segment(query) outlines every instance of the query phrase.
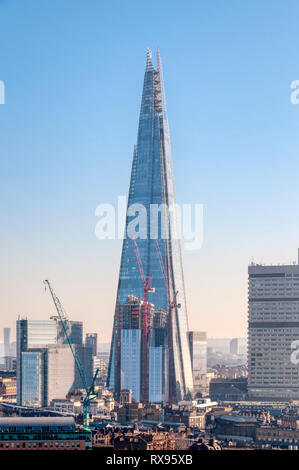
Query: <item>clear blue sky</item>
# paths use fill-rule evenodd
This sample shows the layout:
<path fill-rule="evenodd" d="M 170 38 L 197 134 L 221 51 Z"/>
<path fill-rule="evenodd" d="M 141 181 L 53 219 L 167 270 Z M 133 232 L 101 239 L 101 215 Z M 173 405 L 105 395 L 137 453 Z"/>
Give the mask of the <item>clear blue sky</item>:
<path fill-rule="evenodd" d="M 290 83 L 299 77 L 299 4 L 297 0 L 150 1 L 48 0 L 0 0 L 0 78 L 6 85 L 6 103 L 0 107 L 1 200 L 0 327 L 13 326 L 18 313 L 33 318 L 47 318 L 53 311 L 48 294 L 43 293 L 42 280 L 46 277 L 50 279 L 71 317 L 84 320 L 87 331 L 97 331 L 102 342 L 110 339 L 121 248 L 119 241 L 100 242 L 95 237 L 95 207 L 102 202 L 115 203 L 118 195 L 127 195 L 133 148 L 136 137 L 146 50 L 160 48 L 162 57 L 175 172 L 177 198 L 179 202 L 199 202 L 204 204 L 204 244 L 200 252 L 183 253 L 190 324 L 191 329 L 207 330 L 209 337 L 246 335 L 247 266 L 250 261 L 287 262 L 296 258 L 299 236 L 298 208 L 299 202 L 299 107 L 290 103 Z"/>

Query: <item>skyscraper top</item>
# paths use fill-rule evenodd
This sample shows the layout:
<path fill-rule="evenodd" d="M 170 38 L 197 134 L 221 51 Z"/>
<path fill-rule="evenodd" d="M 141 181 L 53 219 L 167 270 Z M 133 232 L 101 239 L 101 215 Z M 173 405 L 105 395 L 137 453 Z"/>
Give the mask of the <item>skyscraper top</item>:
<path fill-rule="evenodd" d="M 148 70 L 152 70 L 153 66 L 152 61 L 152 54 L 151 49 L 148 48 L 147 51 L 147 61 L 146 68 L 147 72 Z"/>
<path fill-rule="evenodd" d="M 146 71 L 150 71 L 154 69 L 152 58 L 152 52 L 150 48 L 148 48 L 147 51 L 147 58 L 146 67 Z M 160 72 L 161 72 L 162 68 L 161 63 L 161 58 L 159 49 L 157 49 L 157 55 L 156 53 L 157 59 L 157 71 Z"/>

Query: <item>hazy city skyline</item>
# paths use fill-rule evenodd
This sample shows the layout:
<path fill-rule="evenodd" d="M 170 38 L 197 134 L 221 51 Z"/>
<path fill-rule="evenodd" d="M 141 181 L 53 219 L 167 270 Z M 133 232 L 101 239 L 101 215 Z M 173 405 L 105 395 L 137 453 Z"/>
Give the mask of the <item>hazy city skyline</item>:
<path fill-rule="evenodd" d="M 113 4 L 60 2 L 39 5 L 30 0 L 25 3 L 15 2 L 0 2 L 0 78 L 5 84 L 5 104 L 0 106 L 1 200 L 2 227 L 1 242 L 0 324 L 11 329 L 13 339 L 18 315 L 33 319 L 46 319 L 53 314 L 53 307 L 43 287 L 43 279 L 50 278 L 71 320 L 83 320 L 86 332 L 97 332 L 100 342 L 110 342 L 122 244 L 120 240 L 99 241 L 95 235 L 95 208 L 101 203 L 116 204 L 118 195 L 126 195 L 137 128 L 145 50 L 150 46 L 160 48 L 163 57 L 177 196 L 179 202 L 204 204 L 204 242 L 201 250 L 194 252 L 182 251 L 189 324 L 191 330 L 207 331 L 208 337 L 245 337 L 247 328 L 247 267 L 250 261 L 287 264 L 296 259 L 299 231 L 296 215 L 299 201 L 298 174 L 298 139 L 299 106 L 290 103 L 291 82 L 299 78 L 299 62 L 297 40 L 299 4 L 290 0 L 287 10 L 283 3 L 266 0 L 244 4 L 233 0 L 225 4 L 219 0 L 210 5 L 190 0 L 188 8 L 181 8 L 175 3 L 153 1 L 149 11 L 138 2 L 132 1 L 128 12 L 125 4 L 117 3 L 118 18 Z"/>

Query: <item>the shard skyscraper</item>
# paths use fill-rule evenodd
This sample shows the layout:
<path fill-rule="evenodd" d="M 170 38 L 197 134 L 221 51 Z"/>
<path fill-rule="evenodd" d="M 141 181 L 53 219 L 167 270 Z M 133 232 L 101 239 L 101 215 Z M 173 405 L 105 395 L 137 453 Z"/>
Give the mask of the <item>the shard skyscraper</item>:
<path fill-rule="evenodd" d="M 128 201 L 128 209 L 126 221 L 126 232 L 123 244 L 108 373 L 108 387 L 119 396 L 120 390 L 130 388 L 136 401 L 163 402 L 180 400 L 192 393 L 193 383 L 190 354 L 187 334 L 188 326 L 180 243 L 177 230 L 176 212 L 172 210 L 175 206 L 175 192 L 169 131 L 164 94 L 161 61 L 158 50 L 157 55 L 157 68 L 153 67 L 151 50 L 148 50 L 147 55 L 137 141 L 134 152 Z M 155 291 L 148 293 L 148 326 L 146 345 L 148 349 L 147 364 L 143 364 L 142 347 L 142 333 L 136 305 L 144 299 L 144 288 L 140 273 L 133 241 L 128 234 L 128 229 L 140 205 L 146 209 L 146 223 L 140 230 L 140 237 L 135 236 L 145 277 L 152 275 L 151 284 Z M 146 373 L 147 396 L 142 396 L 142 377 Z M 158 209 L 158 227 L 153 221 Z M 165 269 L 166 276 L 163 277 L 161 263 Z M 150 307 L 154 311 L 153 318 L 149 313 Z M 161 253 L 159 260 L 157 242 Z"/>

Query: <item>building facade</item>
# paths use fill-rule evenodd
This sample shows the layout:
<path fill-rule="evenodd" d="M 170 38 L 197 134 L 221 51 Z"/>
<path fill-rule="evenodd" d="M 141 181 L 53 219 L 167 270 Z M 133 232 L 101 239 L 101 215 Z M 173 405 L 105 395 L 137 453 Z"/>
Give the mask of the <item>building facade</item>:
<path fill-rule="evenodd" d="M 141 329 L 122 329 L 121 332 L 121 389 L 132 389 L 132 398 L 136 401 L 140 401 L 141 383 L 140 379 L 141 373 Z"/>
<path fill-rule="evenodd" d="M 168 291 L 172 300 L 177 291 L 177 302 L 174 308 L 170 333 L 172 346 L 170 366 L 164 372 L 170 377 L 173 400 L 179 400 L 193 390 L 193 381 L 190 354 L 187 335 L 188 325 L 180 244 L 175 208 L 175 194 L 169 131 L 164 94 L 161 61 L 157 53 L 157 69 L 153 67 L 151 51 L 148 51 L 144 81 L 137 142 L 134 152 L 129 193 L 125 235 L 123 245 L 112 338 L 108 374 L 108 387 L 112 390 L 119 391 L 118 379 L 120 366 L 117 347 L 118 343 L 117 333 L 119 318 L 119 306 L 125 303 L 129 294 L 143 299 L 144 290 L 134 249 L 132 238 L 136 239 L 146 279 L 151 274 L 154 291 L 149 293 L 149 302 L 157 308 L 169 311 Z M 159 246 L 166 273 L 167 289 L 156 250 L 155 239 Z M 143 223 L 137 232 L 133 228 L 137 210 L 143 213 Z M 141 369 L 145 375 L 140 377 L 143 381 L 149 364 L 142 364 Z M 147 402 L 150 383 L 144 388 L 146 396 L 141 399 Z M 148 349 L 150 342 L 150 331 L 144 340 Z M 165 335 L 165 346 L 167 347 L 167 335 Z"/>
<path fill-rule="evenodd" d="M 251 265 L 248 269 L 249 278 L 248 285 L 248 389 L 249 397 L 253 399 L 270 400 L 282 400 L 299 399 L 299 354 L 295 352 L 299 347 L 299 265 L 281 265 L 271 266 Z"/>
<path fill-rule="evenodd" d="M 83 322 L 81 321 L 74 321 L 68 320 L 67 325 L 68 329 L 68 333 L 70 337 L 71 341 L 72 344 L 81 345 L 83 345 Z M 56 317 L 57 325 L 57 341 L 58 343 L 67 344 L 67 340 L 64 332 L 63 327 L 60 321 Z"/>
<path fill-rule="evenodd" d="M 47 402 L 47 388 L 45 384 L 46 357 L 45 350 L 48 344 L 56 344 L 57 340 L 57 329 L 55 320 L 32 320 L 22 319 L 17 321 L 17 402 L 19 406 L 31 402 L 36 404 L 31 406 L 45 406 Z"/>
<path fill-rule="evenodd" d="M 194 392 L 195 395 L 206 396 L 208 392 L 207 373 L 207 336 L 206 332 L 197 332 L 193 331 L 188 333 L 193 376 Z"/>
<path fill-rule="evenodd" d="M 11 331 L 10 328 L 4 328 L 4 357 L 10 356 L 10 335 Z"/>
<path fill-rule="evenodd" d="M 92 349 L 92 354 L 93 356 L 97 356 L 97 333 L 87 333 L 85 337 L 85 346 L 93 348 Z"/>
<path fill-rule="evenodd" d="M 60 344 L 53 345 L 49 345 L 47 349 L 47 361 L 48 369 L 47 371 L 48 405 L 55 399 L 63 399 L 74 389 L 75 383 L 75 362 L 71 351 L 68 345 Z"/>

